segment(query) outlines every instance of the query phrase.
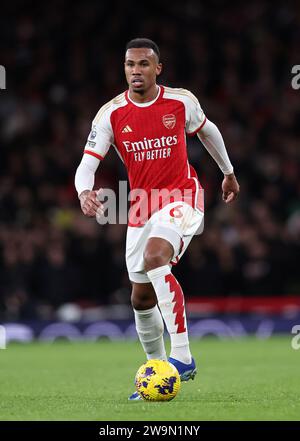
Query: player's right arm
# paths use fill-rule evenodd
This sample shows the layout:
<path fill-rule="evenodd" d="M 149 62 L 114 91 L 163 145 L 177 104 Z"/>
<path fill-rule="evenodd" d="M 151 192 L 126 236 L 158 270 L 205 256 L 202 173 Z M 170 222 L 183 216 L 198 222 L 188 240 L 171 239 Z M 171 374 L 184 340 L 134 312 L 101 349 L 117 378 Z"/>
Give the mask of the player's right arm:
<path fill-rule="evenodd" d="M 87 154 L 84 154 L 82 159 L 77 169 L 75 176 L 75 185 L 78 195 L 80 202 L 81 209 L 84 215 L 91 217 L 95 217 L 98 210 L 101 211 L 102 209 L 102 205 L 98 199 L 100 189 L 97 191 L 93 190 L 95 177 L 95 173 L 99 165 L 100 160 Z"/>
<path fill-rule="evenodd" d="M 75 185 L 79 198 L 82 211 L 87 217 L 95 217 L 97 213 L 102 211 L 103 207 L 98 198 L 101 190 L 93 190 L 95 178 L 95 173 L 99 165 L 101 160 L 103 160 L 110 147 L 113 142 L 113 132 L 111 127 L 110 118 L 109 105 L 105 105 L 100 109 L 93 122 L 91 131 L 84 149 L 84 153 L 81 161 L 76 171 L 75 178 Z"/>

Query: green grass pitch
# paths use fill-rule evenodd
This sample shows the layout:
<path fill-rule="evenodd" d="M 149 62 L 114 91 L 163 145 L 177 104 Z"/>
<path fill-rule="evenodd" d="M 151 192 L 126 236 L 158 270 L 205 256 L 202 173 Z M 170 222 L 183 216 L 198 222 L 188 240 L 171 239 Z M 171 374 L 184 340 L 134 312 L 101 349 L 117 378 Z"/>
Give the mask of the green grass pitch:
<path fill-rule="evenodd" d="M 248 338 L 237 340 L 218 340 L 212 337 L 191 341 L 192 352 L 197 362 L 198 372 L 195 380 L 182 384 L 181 391 L 172 402 L 154 403 L 141 401 L 137 402 L 129 402 L 126 397 L 134 391 L 133 383 L 135 372 L 144 360 L 142 350 L 138 342 L 114 342 L 102 341 L 95 343 L 77 343 L 59 342 L 52 344 L 43 343 L 21 344 L 10 344 L 6 350 L 0 350 L 0 420 L 86 420 L 107 421 L 122 420 L 152 421 L 249 420 L 300 420 L 300 379 L 299 375 L 300 359 L 300 350 L 292 350 L 290 336 L 284 336 L 263 340 Z"/>

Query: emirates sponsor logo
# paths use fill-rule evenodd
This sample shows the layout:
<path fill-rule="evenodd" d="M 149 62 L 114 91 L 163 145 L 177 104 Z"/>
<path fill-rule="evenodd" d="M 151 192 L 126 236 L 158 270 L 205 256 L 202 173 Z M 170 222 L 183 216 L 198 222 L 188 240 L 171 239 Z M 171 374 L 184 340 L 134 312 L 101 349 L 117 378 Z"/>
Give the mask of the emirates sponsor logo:
<path fill-rule="evenodd" d="M 143 140 L 141 140 L 133 142 L 127 141 L 123 141 L 123 145 L 125 146 L 126 150 L 128 153 L 133 152 L 144 150 L 159 149 L 165 147 L 169 147 L 177 144 L 178 142 L 177 135 L 173 135 L 175 136 L 167 136 L 169 137 L 164 136 L 160 138 L 148 139 L 145 136 Z"/>
<path fill-rule="evenodd" d="M 166 114 L 168 115 L 164 115 L 162 119 L 164 126 L 168 129 L 173 129 L 175 127 L 176 123 L 176 118 L 174 114 Z"/>

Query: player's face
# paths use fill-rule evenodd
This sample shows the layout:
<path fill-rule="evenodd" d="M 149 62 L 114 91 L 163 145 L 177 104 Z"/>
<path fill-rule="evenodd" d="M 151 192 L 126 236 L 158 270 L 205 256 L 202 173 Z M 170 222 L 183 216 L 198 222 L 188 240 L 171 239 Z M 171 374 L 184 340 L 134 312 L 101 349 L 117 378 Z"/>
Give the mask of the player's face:
<path fill-rule="evenodd" d="M 156 77 L 160 74 L 162 67 L 161 63 L 158 62 L 158 58 L 154 51 L 150 48 L 132 48 L 128 49 L 125 55 L 125 73 L 126 77 L 129 87 L 133 92 L 142 94 L 149 90 L 152 86 L 156 84 Z"/>

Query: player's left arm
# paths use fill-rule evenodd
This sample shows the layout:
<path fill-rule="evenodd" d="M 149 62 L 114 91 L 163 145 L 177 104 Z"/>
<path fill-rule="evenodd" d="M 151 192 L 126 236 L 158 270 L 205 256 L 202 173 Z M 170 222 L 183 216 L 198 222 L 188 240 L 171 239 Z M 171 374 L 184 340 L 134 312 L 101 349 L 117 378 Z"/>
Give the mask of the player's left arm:
<path fill-rule="evenodd" d="M 224 202 L 229 203 L 233 201 L 237 198 L 239 191 L 239 185 L 234 173 L 233 167 L 231 163 L 224 143 L 223 138 L 219 130 L 215 124 L 206 118 L 205 124 L 202 127 L 197 133 L 197 136 L 218 165 L 224 175 L 224 178 L 222 184 L 223 198 Z"/>
<path fill-rule="evenodd" d="M 209 153 L 217 163 L 224 175 L 224 178 L 222 183 L 223 199 L 226 203 L 229 203 L 236 199 L 239 192 L 239 185 L 235 176 L 234 173 L 233 167 L 228 156 L 222 136 L 217 126 L 206 117 L 201 107 L 197 98 L 189 91 L 185 91 L 186 98 L 185 99 L 186 121 L 186 131 L 188 135 L 192 136 L 196 134 Z"/>

